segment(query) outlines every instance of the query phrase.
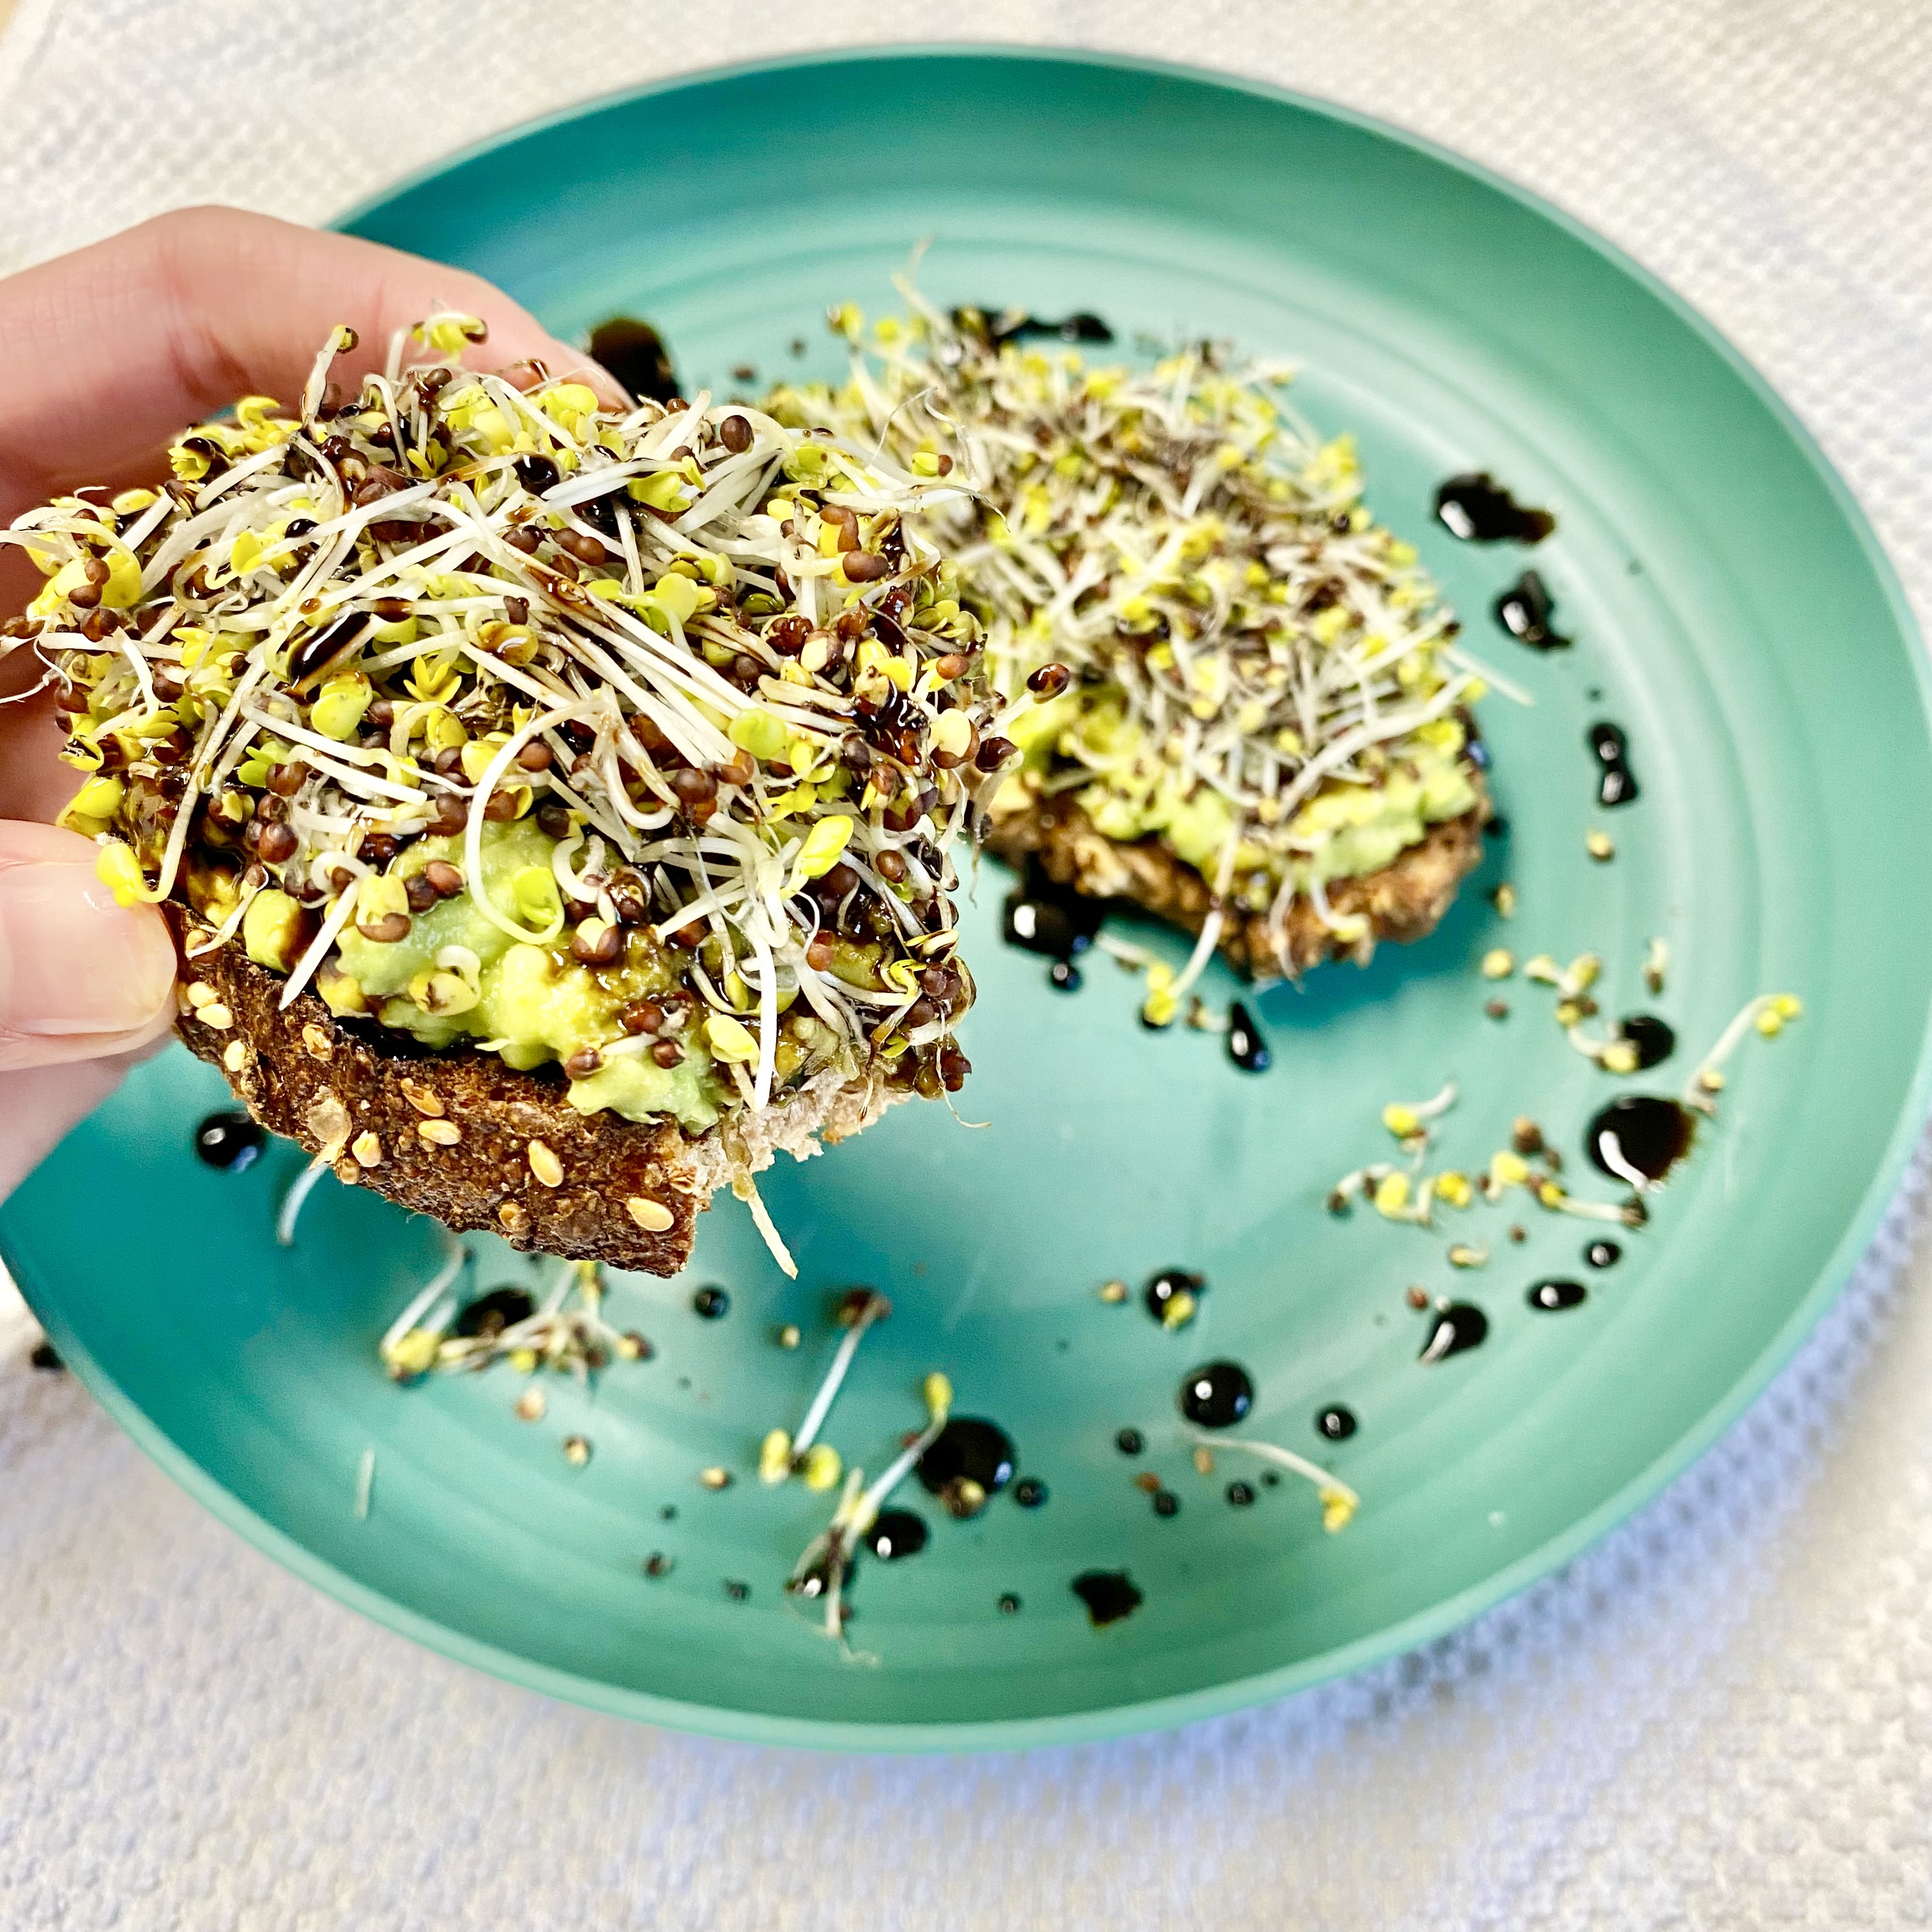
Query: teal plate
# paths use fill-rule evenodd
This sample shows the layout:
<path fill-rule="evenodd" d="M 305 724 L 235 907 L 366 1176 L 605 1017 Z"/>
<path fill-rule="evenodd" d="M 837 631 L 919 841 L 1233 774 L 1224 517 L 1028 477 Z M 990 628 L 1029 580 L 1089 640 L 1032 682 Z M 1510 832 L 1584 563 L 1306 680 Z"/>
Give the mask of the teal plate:
<path fill-rule="evenodd" d="M 1260 999 L 1275 1066 L 1249 1078 L 1204 1034 L 1138 1028 L 1133 981 L 1102 960 L 1072 997 L 998 938 L 1004 875 L 986 867 L 968 921 L 982 998 L 968 1024 L 970 1126 L 914 1105 L 828 1158 L 773 1173 L 765 1194 L 803 1270 L 787 1284 L 735 1202 L 720 1202 L 685 1278 L 616 1281 L 611 1304 L 657 1350 L 584 1390 L 558 1381 L 542 1422 L 518 1422 L 511 1370 L 398 1389 L 375 1366 L 376 1340 L 441 1252 L 438 1230 L 328 1181 L 288 1254 L 269 1235 L 292 1149 L 226 1175 L 196 1162 L 189 1134 L 221 1086 L 178 1051 L 143 1069 L 4 1209 L 5 1252 L 60 1348 L 142 1445 L 226 1520 L 320 1586 L 429 1645 L 541 1690 L 651 1720 L 778 1742 L 933 1748 L 1064 1741 L 1173 1722 L 1270 1697 L 1434 1636 L 1574 1554 L 1706 1446 L 1796 1344 L 1867 1240 L 1924 1110 L 1932 971 L 1932 780 L 1924 668 L 1897 586 L 1855 507 L 1792 417 L 1714 333 L 1645 274 L 1556 212 L 1448 155 L 1334 110 L 1235 83 L 1117 62 L 978 52 L 812 59 L 661 86 L 506 138 L 399 189 L 347 225 L 491 275 L 570 335 L 620 310 L 659 322 L 692 388 L 837 364 L 818 319 L 834 299 L 880 310 L 916 242 L 934 298 L 1101 311 L 1124 338 L 1209 333 L 1299 364 L 1298 404 L 1318 426 L 1358 434 L 1377 513 L 1418 542 L 1485 653 L 1535 700 L 1484 706 L 1508 833 L 1432 939 Z M 1746 997 L 1775 988 L 1802 994 L 1807 1016 L 1777 1042 L 1746 1042 L 1723 1114 L 1612 1270 L 1582 1266 L 1587 1225 L 1516 1204 L 1473 1209 L 1434 1234 L 1322 1209 L 1332 1179 L 1386 1150 L 1380 1108 L 1460 1082 L 1442 1154 L 1475 1168 L 1530 1114 L 1582 1174 L 1581 1129 L 1617 1084 L 1564 1044 L 1544 988 L 1483 981 L 1476 962 L 1493 945 L 1604 956 L 1606 1015 L 1654 1009 L 1681 1036 L 1676 1059 L 1629 1084 L 1673 1090 Z M 860 1573 L 854 1639 L 877 1663 L 844 1663 L 781 1594 L 826 1499 L 752 1477 L 762 1432 L 796 1421 L 832 1346 L 828 1297 L 857 1280 L 888 1289 L 896 1312 L 867 1340 L 830 1431 L 848 1460 L 876 1467 L 919 1416 L 919 1378 L 944 1367 L 965 1411 L 998 1420 L 1048 1499 L 955 1524 L 910 1484 L 933 1533 L 922 1555 Z M 1328 1536 L 1298 1483 L 1229 1505 L 1236 1458 L 1197 1474 L 1174 1406 L 1183 1371 L 1216 1356 L 1245 1363 L 1258 1392 L 1243 1430 L 1330 1462 L 1364 1498 L 1352 1527 Z M 1528 553 L 1456 544 L 1430 514 L 1438 479 L 1474 467 L 1558 512 L 1559 532 L 1534 554 L 1575 646 L 1538 656 L 1505 638 L 1488 612 Z M 1198 1318 L 1177 1334 L 1096 1290 L 1178 1264 L 1207 1276 Z M 1484 1346 L 1428 1366 L 1411 1283 L 1482 1307 Z M 1598 716 L 1626 728 L 1642 799 L 1601 812 L 1585 730 Z M 1068 1587 L 1087 1568 L 1126 1570 L 1145 1599 L 1132 1617 L 1096 1630 Z M 1582 1306 L 1538 1313 L 1525 1291 L 1552 1275 L 1588 1282 Z M 1639 964 L 1653 934 L 1671 946 L 1668 990 L 1646 994 Z M 1339 1402 L 1360 1420 L 1351 1440 L 1325 1444 L 1313 1418 Z M 480 1240 L 482 1285 L 537 1270 Z M 722 1320 L 693 1312 L 693 1288 L 718 1282 L 732 1298 Z M 1451 1238 L 1487 1242 L 1486 1268 L 1453 1273 Z M 1146 1471 L 1180 1499 L 1162 1518 L 1134 1479 Z M 358 1467 L 376 1452 L 372 1508 L 358 1520 Z M 1600 824 L 1617 856 L 1593 865 L 1583 842 Z M 1520 906 L 1505 922 L 1490 893 L 1507 876 Z"/>

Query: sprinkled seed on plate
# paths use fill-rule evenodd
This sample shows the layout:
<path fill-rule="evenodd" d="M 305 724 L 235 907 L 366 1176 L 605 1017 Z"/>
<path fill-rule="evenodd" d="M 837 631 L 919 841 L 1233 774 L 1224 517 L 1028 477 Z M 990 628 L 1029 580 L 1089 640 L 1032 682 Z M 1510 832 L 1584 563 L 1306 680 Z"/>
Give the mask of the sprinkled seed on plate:
<path fill-rule="evenodd" d="M 1196 1472 L 1204 1476 L 1212 1474 L 1215 1466 L 1213 1451 L 1204 1444 L 1197 1446 L 1193 1452 L 1192 1460 Z"/>
<path fill-rule="evenodd" d="M 462 1138 L 460 1127 L 455 1123 L 445 1119 L 427 1119 L 418 1123 L 417 1131 L 420 1138 L 428 1144 L 446 1147 L 457 1145 Z"/>
<path fill-rule="evenodd" d="M 654 1580 L 659 1580 L 670 1574 L 675 1565 L 675 1559 L 662 1552 L 652 1552 L 645 1559 L 643 1567 L 644 1576 Z"/>
<path fill-rule="evenodd" d="M 661 1232 L 668 1230 L 674 1224 L 674 1217 L 670 1210 L 658 1202 L 641 1196 L 632 1196 L 626 1202 L 627 1210 L 636 1224 L 647 1232 Z M 542 1143 L 532 1143 L 532 1163 L 535 1166 L 534 1148 Z M 560 1167 L 558 1172 L 558 1180 L 561 1179 Z"/>
<path fill-rule="evenodd" d="M 1586 836 L 1586 850 L 1592 859 L 1599 862 L 1606 862 L 1613 857 L 1615 854 L 1615 844 L 1608 835 L 1599 830 L 1592 830 Z"/>
<path fill-rule="evenodd" d="M 1430 1298 L 1426 1291 L 1420 1286 L 1412 1286 L 1406 1291 L 1406 1300 L 1411 1308 L 1420 1310 L 1426 1309 L 1430 1304 Z"/>
<path fill-rule="evenodd" d="M 1481 971 L 1485 978 L 1492 980 L 1506 979 L 1514 972 L 1515 964 L 1514 955 L 1508 949 L 1499 947 L 1486 951 L 1481 962 Z"/>
<path fill-rule="evenodd" d="M 1142 1472 L 1134 1478 L 1135 1486 L 1144 1492 L 1151 1495 L 1159 1492 L 1163 1485 L 1159 1476 L 1150 1472 Z"/>
<path fill-rule="evenodd" d="M 1490 896 L 1492 905 L 1500 915 L 1506 918 L 1514 916 L 1518 902 L 1516 889 L 1510 884 L 1506 882 L 1498 884 Z"/>
<path fill-rule="evenodd" d="M 1492 1020 L 1500 1020 L 1508 1018 L 1510 1010 L 1508 1003 L 1499 998 L 1493 998 L 1485 1003 L 1484 1010 L 1486 1016 Z"/>
<path fill-rule="evenodd" d="M 532 1139 L 527 1145 L 527 1160 L 531 1172 L 542 1185 L 554 1189 L 561 1185 L 564 1175 L 561 1161 L 547 1143 L 539 1139 Z"/>
<path fill-rule="evenodd" d="M 332 1046 L 328 1034 L 321 1026 L 314 1022 L 309 1022 L 304 1026 L 301 1036 L 304 1049 L 314 1058 L 326 1060 L 332 1056 Z"/>
<path fill-rule="evenodd" d="M 372 1168 L 380 1164 L 383 1158 L 383 1150 L 380 1137 L 372 1130 L 366 1130 L 352 1142 L 350 1150 L 357 1163 L 367 1168 Z"/>
<path fill-rule="evenodd" d="M 1115 1279 L 1105 1282 L 1098 1291 L 1099 1298 L 1105 1304 L 1118 1304 L 1126 1300 L 1130 1292 L 1127 1285 L 1124 1280 Z"/>
<path fill-rule="evenodd" d="M 562 1446 L 566 1459 L 574 1467 L 583 1468 L 591 1460 L 592 1449 L 590 1442 L 581 1436 L 572 1435 L 565 1438 Z"/>
<path fill-rule="evenodd" d="M 542 1389 L 531 1387 L 520 1395 L 514 1406 L 514 1412 L 519 1419 L 529 1422 L 539 1421 L 546 1412 L 547 1399 Z"/>
<path fill-rule="evenodd" d="M 721 1466 L 713 1466 L 700 1472 L 698 1480 L 703 1486 L 712 1490 L 722 1490 L 730 1486 L 733 1480 L 730 1472 Z"/>
<path fill-rule="evenodd" d="M 1448 1259 L 1452 1266 L 1465 1269 L 1480 1267 L 1486 1264 L 1489 1258 L 1487 1250 L 1479 1246 L 1460 1243 L 1452 1244 L 1448 1250 Z"/>
<path fill-rule="evenodd" d="M 233 1024 L 233 1016 L 226 1005 L 218 1002 L 202 1006 L 195 1016 L 202 1023 L 214 1030 L 227 1031 Z"/>
<path fill-rule="evenodd" d="M 788 1323 L 778 1328 L 776 1339 L 780 1347 L 789 1350 L 799 1347 L 802 1338 L 801 1331 L 797 1324 Z"/>

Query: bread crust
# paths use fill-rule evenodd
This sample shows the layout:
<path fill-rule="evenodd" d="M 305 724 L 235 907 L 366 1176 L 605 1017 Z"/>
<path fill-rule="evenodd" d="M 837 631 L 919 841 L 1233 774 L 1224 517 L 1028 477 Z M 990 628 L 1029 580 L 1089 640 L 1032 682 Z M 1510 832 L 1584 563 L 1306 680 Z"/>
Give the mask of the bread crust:
<path fill-rule="evenodd" d="M 1360 940 L 1343 940 L 1324 924 L 1305 896 L 1292 902 L 1279 950 L 1264 914 L 1229 911 L 1216 946 L 1237 968 L 1258 979 L 1297 976 L 1328 960 L 1351 958 L 1365 964 L 1380 940 L 1414 940 L 1432 932 L 1453 902 L 1462 880 L 1482 860 L 1482 826 L 1491 814 L 1488 797 L 1478 781 L 1478 804 L 1459 817 L 1430 826 L 1422 839 L 1373 873 L 1330 884 L 1327 895 L 1333 914 L 1362 914 L 1369 929 Z M 1017 867 L 1034 858 L 1054 883 L 1096 898 L 1120 898 L 1190 932 L 1199 932 L 1212 904 L 1212 890 L 1202 874 L 1155 838 L 1116 842 L 1098 832 L 1082 808 L 1070 797 L 1044 800 L 994 818 L 986 848 Z"/>
<path fill-rule="evenodd" d="M 780 1150 L 802 1157 L 868 1124 L 902 1094 L 878 1074 L 822 1073 L 746 1123 L 731 1115 L 708 1133 L 693 1138 L 673 1121 L 635 1124 L 605 1111 L 586 1115 L 571 1106 L 560 1069 L 520 1071 L 476 1050 L 416 1051 L 399 1035 L 393 1048 L 375 1023 L 344 1023 L 310 991 L 280 1009 L 284 982 L 229 944 L 180 964 L 183 985 L 212 990 L 178 1017 L 176 1030 L 192 1052 L 222 1069 L 237 1097 L 262 1126 L 326 1157 L 338 1177 L 460 1230 L 488 1229 L 523 1249 L 660 1275 L 674 1274 L 689 1259 L 697 1220 L 716 1186 L 769 1165 Z M 670 1217 L 662 1229 L 641 1226 L 628 1204 L 634 1200 L 656 1204 Z M 536 1142 L 554 1156 L 561 1179 L 547 1186 L 531 1156 Z M 172 904 L 167 909 L 179 948 L 190 916 Z"/>

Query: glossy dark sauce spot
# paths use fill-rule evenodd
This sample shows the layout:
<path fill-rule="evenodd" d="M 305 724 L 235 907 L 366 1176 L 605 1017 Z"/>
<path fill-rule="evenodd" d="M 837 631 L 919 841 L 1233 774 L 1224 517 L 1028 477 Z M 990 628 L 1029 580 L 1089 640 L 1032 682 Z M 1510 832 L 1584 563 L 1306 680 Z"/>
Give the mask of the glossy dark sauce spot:
<path fill-rule="evenodd" d="M 1180 1506 L 1179 1497 L 1170 1491 L 1162 1490 L 1156 1491 L 1152 1498 L 1152 1506 L 1155 1514 L 1164 1519 L 1170 1519 L 1178 1514 Z"/>
<path fill-rule="evenodd" d="M 1578 1306 L 1587 1298 L 1587 1292 L 1583 1285 L 1574 1280 L 1556 1279 L 1537 1283 L 1528 1290 L 1526 1298 L 1532 1308 L 1546 1312 L 1560 1312 Z"/>
<path fill-rule="evenodd" d="M 1499 596 L 1492 608 L 1497 622 L 1526 646 L 1540 651 L 1569 648 L 1574 640 L 1556 629 L 1552 621 L 1556 602 L 1539 572 L 1528 569 Z"/>
<path fill-rule="evenodd" d="M 1246 1072 L 1258 1073 L 1267 1071 L 1271 1064 L 1271 1052 L 1252 1016 L 1244 1004 L 1237 1000 L 1231 1005 L 1226 1040 L 1227 1052 L 1235 1066 Z"/>
<path fill-rule="evenodd" d="M 1149 1280 L 1144 1292 L 1144 1303 L 1148 1312 L 1156 1320 L 1166 1323 L 1171 1308 L 1180 1296 L 1186 1295 L 1197 1302 L 1207 1288 L 1204 1276 L 1180 1269 L 1169 1269 L 1157 1274 Z"/>
<path fill-rule="evenodd" d="M 694 1312 L 703 1318 L 712 1321 L 721 1318 L 730 1310 L 729 1293 L 722 1287 L 710 1286 L 698 1289 L 692 1296 L 692 1306 Z"/>
<path fill-rule="evenodd" d="M 1355 1433 L 1358 1426 L 1358 1420 L 1352 1411 L 1344 1406 L 1336 1405 L 1324 1408 L 1316 1417 L 1316 1426 L 1318 1433 L 1327 1440 L 1337 1442 L 1348 1439 Z"/>
<path fill-rule="evenodd" d="M 1124 1427 L 1118 1432 L 1115 1438 L 1116 1448 L 1124 1454 L 1131 1456 L 1138 1456 L 1144 1449 L 1144 1438 L 1141 1431 L 1132 1427 Z"/>
<path fill-rule="evenodd" d="M 1143 1595 L 1126 1573 L 1089 1570 L 1072 1579 L 1070 1587 L 1085 1606 L 1092 1625 L 1098 1628 L 1125 1618 L 1144 1601 Z"/>
<path fill-rule="evenodd" d="M 1237 1480 L 1228 1484 L 1225 1492 L 1226 1499 L 1232 1507 L 1246 1508 L 1252 1505 L 1256 1499 L 1256 1490 L 1246 1480 Z"/>
<path fill-rule="evenodd" d="M 649 322 L 622 316 L 609 319 L 593 329 L 589 343 L 590 354 L 636 398 L 665 403 L 680 395 L 678 380 L 669 352 L 659 333 Z"/>
<path fill-rule="evenodd" d="M 520 1286 L 508 1285 L 491 1289 L 464 1306 L 458 1314 L 454 1327 L 458 1335 L 468 1337 L 494 1336 L 536 1312 L 535 1298 Z"/>
<path fill-rule="evenodd" d="M 1627 1016 L 1619 1024 L 1619 1036 L 1636 1048 L 1637 1069 L 1647 1070 L 1661 1063 L 1673 1053 L 1677 1040 L 1673 1030 L 1667 1023 L 1653 1016 L 1640 1014 Z"/>
<path fill-rule="evenodd" d="M 988 1498 L 1005 1487 L 1014 1474 L 1015 1449 L 1011 1439 L 994 1424 L 982 1418 L 954 1417 L 922 1454 L 916 1470 L 923 1486 L 940 1498 L 950 1514 L 963 1520 L 978 1514 Z"/>
<path fill-rule="evenodd" d="M 915 1513 L 900 1508 L 883 1510 L 863 1538 L 865 1547 L 881 1562 L 891 1562 L 919 1553 L 927 1544 L 929 1532 L 925 1520 Z"/>
<path fill-rule="evenodd" d="M 1622 1250 L 1616 1242 L 1606 1239 L 1597 1239 L 1587 1244 L 1582 1256 L 1587 1264 L 1593 1268 L 1604 1269 L 1614 1266 L 1621 1258 Z"/>
<path fill-rule="evenodd" d="M 1694 1118 L 1679 1102 L 1664 1096 L 1634 1094 L 1619 1096 L 1600 1110 L 1588 1124 L 1584 1142 L 1586 1153 L 1600 1172 L 1633 1186 L 1661 1181 L 1690 1150 L 1694 1135 Z"/>
<path fill-rule="evenodd" d="M 1435 498 L 1436 514 L 1450 532 L 1460 540 L 1486 543 L 1506 540 L 1534 544 L 1548 537 L 1557 526 L 1556 518 L 1547 510 L 1521 505 L 1487 472 L 1466 472 L 1450 477 L 1438 487 Z"/>
<path fill-rule="evenodd" d="M 1254 1391 L 1251 1378 L 1239 1364 L 1221 1360 L 1191 1371 L 1181 1382 L 1178 1400 L 1181 1412 L 1188 1420 L 1204 1429 L 1228 1427 L 1246 1415 L 1252 1405 Z"/>
<path fill-rule="evenodd" d="M 32 1367 L 37 1370 L 48 1372 L 63 1372 L 65 1366 L 53 1344 L 44 1337 L 32 1349 L 28 1359 Z"/>
<path fill-rule="evenodd" d="M 1002 1615 L 1012 1616 L 1018 1613 L 1022 1606 L 1021 1599 L 1017 1594 L 1009 1592 L 1002 1594 L 998 1600 L 998 1608 Z"/>
<path fill-rule="evenodd" d="M 1084 982 L 1084 976 L 1080 968 L 1070 959 L 1054 959 L 1048 968 L 1048 983 L 1056 990 L 1069 993 L 1078 991 Z"/>
<path fill-rule="evenodd" d="M 1598 803 L 1610 808 L 1632 802 L 1640 796 L 1640 788 L 1628 763 L 1627 736 L 1621 728 L 1607 721 L 1600 721 L 1590 726 L 1586 739 L 1599 764 Z"/>
<path fill-rule="evenodd" d="M 1486 1314 L 1473 1304 L 1454 1303 L 1436 1312 L 1429 1337 L 1419 1358 L 1423 1364 L 1433 1364 L 1479 1346 L 1486 1336 L 1489 1324 Z"/>
<path fill-rule="evenodd" d="M 1048 1498 L 1048 1492 L 1046 1485 L 1037 1478 L 1024 1478 L 1014 1485 L 1013 1493 L 1015 1502 L 1021 1508 L 1030 1510 L 1042 1507 Z"/>
<path fill-rule="evenodd" d="M 1024 877 L 1008 896 L 1004 904 L 1003 934 L 1007 943 L 1068 964 L 1090 947 L 1106 916 L 1106 902 L 1082 896 L 1070 888 L 1055 884 L 1036 862 L 1030 862 Z M 1081 981 L 1077 970 L 1068 976 L 1055 974 L 1052 983 L 1066 992 L 1076 989 Z"/>
<path fill-rule="evenodd" d="M 1076 311 L 1057 320 L 1036 316 L 1026 310 L 1011 308 L 999 308 L 969 304 L 953 309 L 951 317 L 956 328 L 979 335 L 996 348 L 1011 341 L 1046 338 L 1066 343 L 1108 344 L 1114 340 L 1114 332 L 1103 319 L 1089 311 Z"/>
<path fill-rule="evenodd" d="M 194 1141 L 194 1151 L 203 1163 L 230 1172 L 242 1172 L 257 1159 L 266 1140 L 264 1130 L 244 1112 L 237 1110 L 225 1110 L 208 1115 L 196 1128 Z"/>

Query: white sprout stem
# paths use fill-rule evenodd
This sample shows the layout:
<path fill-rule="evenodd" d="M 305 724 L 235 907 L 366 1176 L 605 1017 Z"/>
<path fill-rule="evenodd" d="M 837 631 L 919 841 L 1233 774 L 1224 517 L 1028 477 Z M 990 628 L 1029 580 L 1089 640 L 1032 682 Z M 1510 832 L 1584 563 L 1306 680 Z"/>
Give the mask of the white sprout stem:
<path fill-rule="evenodd" d="M 278 1010 L 287 1010 L 303 990 L 350 920 L 356 906 L 358 882 L 353 879 L 341 890 L 315 936 L 296 964 L 278 1001 Z"/>
<path fill-rule="evenodd" d="M 373 1498 L 376 1462 L 376 1450 L 372 1447 L 364 1448 L 359 1461 L 355 1503 L 355 1514 L 358 1521 L 366 1521 L 369 1516 Z"/>
<path fill-rule="evenodd" d="M 1737 1048 L 1762 1011 L 1775 1002 L 1777 994 L 1760 994 L 1749 999 L 1725 1028 L 1718 1040 L 1698 1064 L 1682 1096 L 1684 1104 L 1708 1109 L 1710 1096 L 1702 1084 L 1705 1076 L 1720 1068 Z"/>
<path fill-rule="evenodd" d="M 325 1156 L 318 1154 L 304 1168 L 284 1192 L 277 1216 L 274 1233 L 278 1244 L 285 1248 L 294 1247 L 297 1223 L 308 1198 L 324 1174 L 332 1172 Z"/>
<path fill-rule="evenodd" d="M 830 1409 L 866 1330 L 879 1315 L 882 1298 L 873 1294 L 842 1338 L 832 1360 L 794 1437 L 792 1450 L 794 1459 L 811 1448 Z"/>
<path fill-rule="evenodd" d="M 452 1238 L 452 1250 L 434 1276 L 413 1298 L 386 1332 L 379 1346 L 379 1354 L 386 1358 L 406 1334 L 423 1323 L 423 1318 L 446 1294 L 452 1285 L 459 1278 L 470 1258 L 466 1248 Z"/>
<path fill-rule="evenodd" d="M 925 1429 L 908 1444 L 860 1496 L 851 1521 L 850 1534 L 861 1535 L 872 1525 L 886 1499 L 914 1468 L 946 1426 L 949 1413 L 946 1409 L 934 1410 Z"/>
<path fill-rule="evenodd" d="M 1215 1450 L 1228 1450 L 1248 1453 L 1288 1469 L 1301 1476 L 1322 1492 L 1331 1492 L 1343 1500 L 1352 1508 L 1360 1505 L 1358 1493 L 1336 1475 L 1286 1448 L 1268 1442 L 1230 1436 L 1207 1430 L 1190 1430 L 1188 1432 L 1193 1440 Z"/>
<path fill-rule="evenodd" d="M 748 1172 L 734 1178 L 732 1191 L 746 1202 L 756 1226 L 777 1264 L 789 1278 L 796 1279 L 799 1267 L 773 1222 L 752 1176 Z M 736 1063 L 730 1063 L 736 1071 Z"/>

